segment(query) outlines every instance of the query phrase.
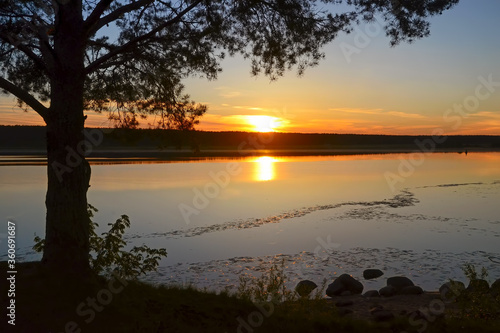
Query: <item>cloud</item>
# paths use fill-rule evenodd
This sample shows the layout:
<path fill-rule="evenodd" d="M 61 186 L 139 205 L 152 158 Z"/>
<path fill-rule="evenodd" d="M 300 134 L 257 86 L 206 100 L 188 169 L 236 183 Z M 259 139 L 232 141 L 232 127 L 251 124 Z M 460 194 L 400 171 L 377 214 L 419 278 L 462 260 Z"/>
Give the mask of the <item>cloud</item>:
<path fill-rule="evenodd" d="M 383 109 L 378 108 L 376 109 L 368 109 L 346 108 L 331 108 L 328 110 L 339 112 L 351 114 L 359 114 L 377 116 L 387 116 L 387 115 L 404 118 L 419 119 L 425 119 L 426 117 L 420 114 L 412 113 L 408 113 L 397 111 L 386 111 Z"/>
<path fill-rule="evenodd" d="M 426 117 L 420 114 L 408 113 L 401 112 L 395 111 L 389 111 L 382 114 L 386 114 L 398 117 L 416 119 L 425 119 Z"/>
<path fill-rule="evenodd" d="M 0 99 L 0 125 L 44 125 L 43 119 L 33 110 L 24 111 L 17 106 L 12 98 L 5 97 Z"/>
<path fill-rule="evenodd" d="M 259 107 L 244 105 L 237 105 L 232 107 L 235 109 L 242 109 L 252 111 L 266 111 L 266 109 Z"/>
<path fill-rule="evenodd" d="M 330 108 L 329 111 L 333 111 L 349 113 L 366 114 L 377 114 L 384 110 L 382 109 L 367 109 L 349 108 Z"/>
<path fill-rule="evenodd" d="M 500 120 L 500 111 L 493 112 L 491 111 L 481 111 L 481 112 L 470 114 L 469 117 L 474 118 L 486 119 L 491 120 Z"/>
<path fill-rule="evenodd" d="M 450 131 L 450 134 L 461 134 L 472 135 L 476 134 L 489 135 L 500 135 L 500 111 L 495 112 L 491 111 L 482 111 L 472 114 L 467 117 L 462 119 L 462 123 L 458 129 Z"/>

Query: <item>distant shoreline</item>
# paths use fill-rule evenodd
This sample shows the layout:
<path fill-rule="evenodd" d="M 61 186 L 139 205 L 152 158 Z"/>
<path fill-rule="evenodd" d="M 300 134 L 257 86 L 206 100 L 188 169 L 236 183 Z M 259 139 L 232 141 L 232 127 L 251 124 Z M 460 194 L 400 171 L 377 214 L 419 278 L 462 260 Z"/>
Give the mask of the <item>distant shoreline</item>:
<path fill-rule="evenodd" d="M 239 158 L 265 156 L 285 157 L 300 156 L 333 156 L 348 155 L 401 154 L 417 152 L 458 153 L 471 152 L 500 152 L 500 136 L 474 135 L 476 136 L 456 135 L 438 137 L 426 135 L 412 136 L 345 134 L 226 132 L 183 131 L 173 130 L 151 130 L 99 129 L 87 128 L 81 146 L 87 148 L 90 153 L 89 159 L 92 163 L 121 160 L 124 162 L 137 160 L 174 161 L 184 161 L 215 158 Z M 24 163 L 28 161 L 24 156 L 31 156 L 32 162 L 40 163 L 42 158 L 46 156 L 46 127 L 9 127 L 0 125 L 0 158 L 5 163 L 5 156 L 12 156 L 12 160 L 23 159 Z"/>
<path fill-rule="evenodd" d="M 374 147 L 372 148 L 349 148 L 327 149 L 263 149 L 245 150 L 223 149 L 202 150 L 196 153 L 191 150 L 185 149 L 180 150 L 170 149 L 166 150 L 152 149 L 132 149 L 98 150 L 92 152 L 87 156 L 87 160 L 92 164 L 144 162 L 175 162 L 212 159 L 227 158 L 242 159 L 252 157 L 260 157 L 264 156 L 279 157 L 322 156 L 374 155 L 399 154 L 426 153 L 417 149 L 405 148 L 390 148 Z M 0 165 L 42 165 L 46 164 L 46 153 L 44 150 L 22 149 L 0 149 Z M 439 148 L 430 153 L 447 153 L 454 154 L 473 153 L 500 152 L 500 148 L 472 148 L 468 149 L 444 148 Z"/>

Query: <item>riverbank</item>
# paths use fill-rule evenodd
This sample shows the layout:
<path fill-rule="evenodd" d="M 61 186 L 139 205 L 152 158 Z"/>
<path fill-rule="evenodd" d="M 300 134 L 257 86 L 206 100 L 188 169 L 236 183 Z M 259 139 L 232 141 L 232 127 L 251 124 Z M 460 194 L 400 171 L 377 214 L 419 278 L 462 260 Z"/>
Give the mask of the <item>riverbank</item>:
<path fill-rule="evenodd" d="M 430 292 L 419 295 L 402 295 L 384 298 L 371 298 L 355 295 L 329 299 L 323 298 L 301 299 L 276 303 L 255 303 L 224 292 L 216 293 L 182 287 L 157 287 L 134 281 L 99 279 L 88 284 L 56 279 L 43 269 L 39 262 L 17 263 L 15 326 L 8 324 L 5 316 L 0 326 L 7 332 L 209 332 L 426 332 L 497 332 L 500 328 L 500 317 L 494 317 L 481 319 L 457 315 L 457 303 L 447 304 L 441 302 L 439 294 Z M 394 314 L 393 318 L 374 320 L 373 316 L 374 308 L 384 309 Z M 2 306 L 6 306 L 6 290 L 2 290 Z M 1 262 L 0 268 L 6 272 L 6 262 Z M 420 311 L 420 315 L 416 318 L 415 311 Z M 338 302 L 343 299 L 343 305 Z"/>

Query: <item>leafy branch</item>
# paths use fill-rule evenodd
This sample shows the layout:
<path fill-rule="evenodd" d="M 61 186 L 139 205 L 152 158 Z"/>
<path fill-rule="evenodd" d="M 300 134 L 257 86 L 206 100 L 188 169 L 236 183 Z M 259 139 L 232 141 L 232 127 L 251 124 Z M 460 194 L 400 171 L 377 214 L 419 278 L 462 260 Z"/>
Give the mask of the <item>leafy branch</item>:
<path fill-rule="evenodd" d="M 123 249 L 127 244 L 123 237 L 126 229 L 130 227 L 130 218 L 126 215 L 120 215 L 122 216 L 113 223 L 108 223 L 111 229 L 100 236 L 96 234 L 97 223 L 90 220 L 90 250 L 89 259 L 90 265 L 95 273 L 109 276 L 113 273 L 126 278 L 134 279 L 141 275 L 151 271 L 155 271 L 162 257 L 167 257 L 166 249 L 152 249 L 145 245 L 139 246 L 134 246 L 129 252 Z M 44 251 L 45 240 L 35 235 L 33 249 L 38 252 Z M 87 213 L 91 219 L 98 210 L 94 206 L 88 204 Z"/>

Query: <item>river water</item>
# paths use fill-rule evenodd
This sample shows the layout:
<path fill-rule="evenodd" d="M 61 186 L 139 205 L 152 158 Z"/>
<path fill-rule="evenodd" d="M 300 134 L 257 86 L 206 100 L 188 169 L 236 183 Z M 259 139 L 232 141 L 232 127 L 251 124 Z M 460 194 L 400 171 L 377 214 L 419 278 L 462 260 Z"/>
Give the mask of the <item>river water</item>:
<path fill-rule="evenodd" d="M 345 272 L 362 279 L 362 271 L 367 268 L 379 268 L 386 274 L 376 281 L 362 281 L 366 288 L 378 288 L 385 284 L 384 277 L 403 274 L 427 290 L 435 290 L 450 277 L 467 282 L 460 267 L 466 263 L 488 268 L 491 282 L 500 276 L 500 153 L 436 153 L 432 154 L 395 154 L 327 156 L 220 158 L 173 162 L 148 160 L 93 162 L 88 201 L 98 209 L 93 221 L 100 223 L 99 232 L 105 231 L 107 224 L 125 214 L 130 217 L 132 225 L 125 235 L 130 246 L 141 244 L 168 249 L 168 257 L 162 261 L 158 271 L 142 278 L 153 283 L 191 284 L 201 288 L 220 289 L 237 286 L 240 275 L 258 276 L 276 263 L 283 263 L 291 287 L 300 279 L 308 279 L 321 283 Z M 46 168 L 42 163 L 2 162 L 13 157 L 2 157 L 0 161 L 0 218 L 5 222 L 0 234 L 1 254 L 6 253 L 6 226 L 8 219 L 17 223 L 17 253 L 23 261 L 41 258 L 31 250 L 34 234 L 44 236 Z"/>

